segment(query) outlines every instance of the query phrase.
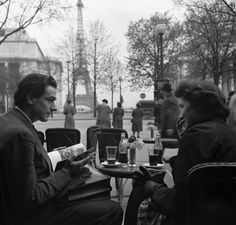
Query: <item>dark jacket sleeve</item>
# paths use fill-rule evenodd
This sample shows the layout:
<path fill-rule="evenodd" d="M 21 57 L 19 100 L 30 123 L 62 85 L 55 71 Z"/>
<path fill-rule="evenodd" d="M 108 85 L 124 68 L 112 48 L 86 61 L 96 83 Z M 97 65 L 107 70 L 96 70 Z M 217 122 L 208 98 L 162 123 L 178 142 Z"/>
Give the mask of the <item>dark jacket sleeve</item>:
<path fill-rule="evenodd" d="M 26 132 L 19 132 L 12 135 L 11 140 L 7 142 L 4 149 L 3 149 L 5 160 L 3 164 L 6 178 L 7 187 L 11 201 L 16 209 L 20 211 L 31 209 L 46 202 L 52 198 L 71 180 L 71 176 L 69 174 L 67 170 L 63 169 L 58 171 L 54 173 L 49 174 L 48 166 L 41 152 L 39 151 L 44 151 L 44 149 L 38 150 L 37 148 L 39 147 L 35 142 L 32 135 Z"/>
<path fill-rule="evenodd" d="M 159 212 L 168 215 L 177 215 L 182 213 L 184 209 L 185 205 L 185 183 L 188 170 L 194 166 L 200 163 L 208 162 L 212 160 L 212 155 L 214 155 L 216 140 L 216 136 L 213 131 L 209 132 L 209 129 L 199 126 L 195 126 L 197 127 L 190 128 L 184 135 L 180 143 L 178 156 L 175 159 L 172 173 L 173 175 L 175 186 L 171 188 L 158 184 L 155 188 L 154 193 L 152 197 L 152 201 L 151 205 Z"/>

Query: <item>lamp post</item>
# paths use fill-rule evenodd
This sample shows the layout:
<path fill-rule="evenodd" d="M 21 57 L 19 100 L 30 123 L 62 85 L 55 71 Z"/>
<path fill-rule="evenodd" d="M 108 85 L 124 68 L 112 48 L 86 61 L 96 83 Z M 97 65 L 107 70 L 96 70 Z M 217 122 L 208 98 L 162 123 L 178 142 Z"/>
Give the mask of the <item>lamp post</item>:
<path fill-rule="evenodd" d="M 120 102 L 122 105 L 122 93 L 121 95 L 122 87 L 121 85 L 122 79 L 121 75 L 119 78 L 120 86 Z"/>
<path fill-rule="evenodd" d="M 155 27 L 155 31 L 156 39 L 158 34 L 159 36 L 159 41 L 160 45 L 159 43 L 160 49 L 160 74 L 159 79 L 163 79 L 163 36 L 167 28 L 165 24 L 159 24 Z M 156 74 L 154 82 L 154 100 L 157 101 L 158 99 L 158 82 L 157 75 L 158 74 Z M 157 73 L 157 69 L 156 72 Z"/>
<path fill-rule="evenodd" d="M 68 60 L 66 61 L 67 65 L 67 80 L 68 90 L 68 94 L 67 99 L 70 99 L 70 86 L 69 88 L 70 84 L 69 71 L 69 67 L 70 61 Z"/>
<path fill-rule="evenodd" d="M 96 117 L 96 98 L 97 100 L 96 93 L 97 77 L 97 44 L 98 38 L 95 37 L 94 40 L 94 115 L 92 116 Z"/>
<path fill-rule="evenodd" d="M 75 88 L 76 86 L 75 71 L 75 66 L 73 61 L 72 64 L 72 96 L 73 102 L 74 110 L 76 110 L 76 93 L 74 92 L 76 92 Z"/>

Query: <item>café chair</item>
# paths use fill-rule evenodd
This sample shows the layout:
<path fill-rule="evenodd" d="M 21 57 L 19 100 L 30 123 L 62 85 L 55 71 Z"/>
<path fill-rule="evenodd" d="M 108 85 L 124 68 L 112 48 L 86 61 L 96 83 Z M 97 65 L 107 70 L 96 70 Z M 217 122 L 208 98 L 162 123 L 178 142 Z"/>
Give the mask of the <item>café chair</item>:
<path fill-rule="evenodd" d="M 126 130 L 125 129 L 115 128 L 98 128 L 96 134 L 97 134 L 97 138 L 99 153 L 99 158 L 100 162 L 102 162 L 106 160 L 106 146 L 117 146 L 118 149 L 119 145 L 121 138 L 121 133 L 125 133 L 126 138 L 128 138 L 128 134 Z M 118 153 L 117 156 L 118 158 Z"/>
<path fill-rule="evenodd" d="M 126 138 L 128 138 L 128 134 L 126 130 L 125 129 L 115 128 L 98 128 L 96 133 L 97 135 L 96 154 L 95 167 L 99 169 L 98 164 L 107 160 L 106 153 L 106 146 L 115 146 L 119 147 L 119 145 L 121 138 L 121 133 L 125 133 Z M 127 178 L 123 183 L 123 178 L 115 177 L 115 182 L 117 194 L 118 201 L 121 202 L 123 198 L 123 189 L 127 182 Z M 106 174 L 105 170 L 100 172 L 102 172 Z M 117 160 L 119 156 L 117 153 Z M 107 175 L 111 175 L 109 172 Z"/>
<path fill-rule="evenodd" d="M 45 141 L 45 136 L 43 131 L 37 131 L 39 138 L 42 144 L 43 146 Z"/>
<path fill-rule="evenodd" d="M 217 225 L 230 225 L 235 224 L 236 220 L 235 214 L 236 210 L 236 163 L 226 163 L 219 162 L 217 163 L 206 163 L 197 165 L 190 169 L 187 174 L 186 187 L 186 219 L 187 225 L 210 225 L 208 224 Z"/>
<path fill-rule="evenodd" d="M 80 141 L 81 135 L 79 130 L 78 129 L 68 128 L 49 128 L 45 130 L 46 142 L 47 151 L 49 152 L 53 150 L 55 148 L 65 146 L 67 147 L 72 145 L 80 143 Z"/>
<path fill-rule="evenodd" d="M 97 139 L 97 135 L 96 133 L 98 128 L 101 128 L 101 125 L 94 125 L 96 126 L 91 126 L 87 128 L 86 135 L 86 136 L 87 149 L 90 149 L 92 147 L 96 148 Z"/>

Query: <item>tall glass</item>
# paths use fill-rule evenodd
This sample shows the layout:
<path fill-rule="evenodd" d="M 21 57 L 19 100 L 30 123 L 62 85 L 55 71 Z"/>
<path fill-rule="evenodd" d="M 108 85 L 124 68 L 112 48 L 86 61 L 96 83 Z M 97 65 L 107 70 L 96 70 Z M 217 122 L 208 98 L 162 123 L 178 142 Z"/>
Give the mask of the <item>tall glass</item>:
<path fill-rule="evenodd" d="M 117 147 L 118 146 L 106 146 L 107 160 L 108 164 L 112 164 L 114 165 L 116 161 Z"/>

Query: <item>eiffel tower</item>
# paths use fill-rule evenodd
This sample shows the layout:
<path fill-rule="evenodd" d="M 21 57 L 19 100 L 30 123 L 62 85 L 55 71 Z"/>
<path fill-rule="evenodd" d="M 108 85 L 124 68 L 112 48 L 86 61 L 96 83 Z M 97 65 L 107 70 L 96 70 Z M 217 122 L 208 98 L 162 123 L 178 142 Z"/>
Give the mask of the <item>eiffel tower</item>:
<path fill-rule="evenodd" d="M 85 89 L 85 93 L 81 94 L 77 94 L 77 90 L 76 92 L 76 100 L 75 98 L 76 105 L 85 105 L 91 108 L 93 108 L 94 104 L 93 105 L 94 100 L 93 89 L 92 90 L 91 82 L 87 65 L 86 53 L 84 37 L 83 20 L 83 16 L 82 11 L 83 5 L 82 0 L 78 0 L 77 4 L 78 12 L 77 24 L 76 49 L 76 60 L 77 60 L 76 64 L 77 66 L 74 71 L 76 87 L 78 87 L 74 89 L 78 89 L 79 85 L 84 87 Z"/>

